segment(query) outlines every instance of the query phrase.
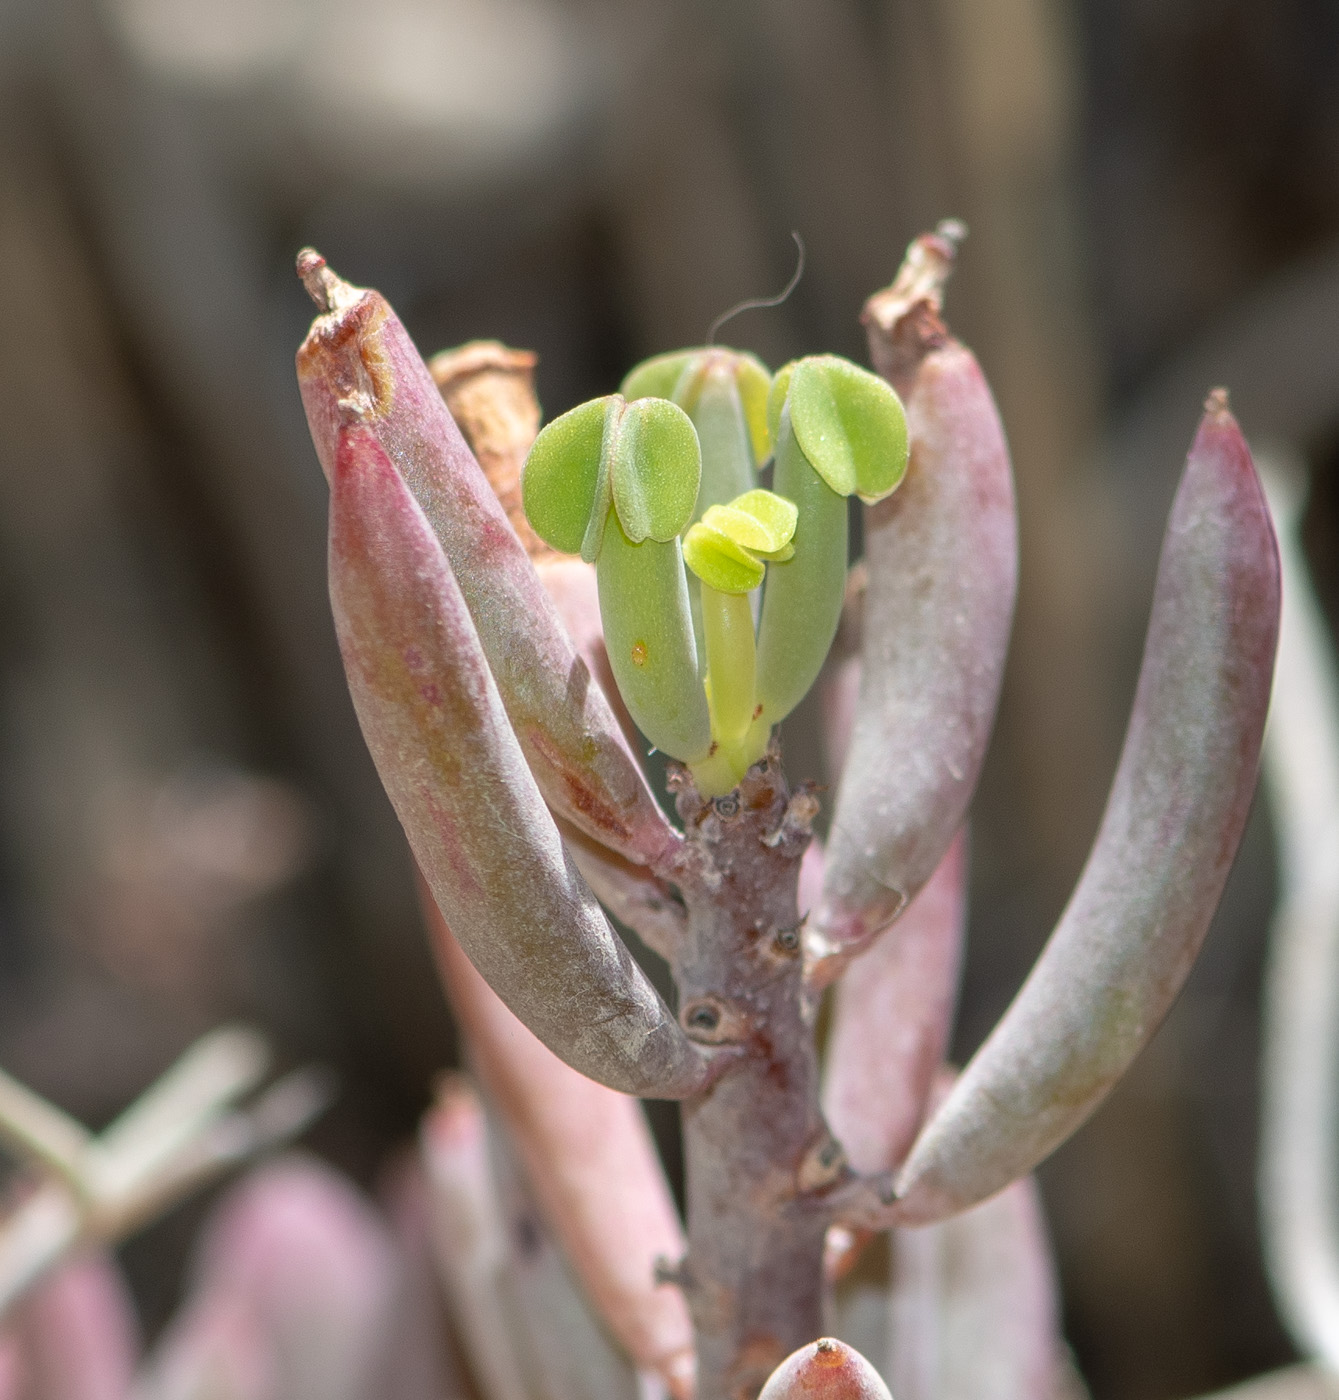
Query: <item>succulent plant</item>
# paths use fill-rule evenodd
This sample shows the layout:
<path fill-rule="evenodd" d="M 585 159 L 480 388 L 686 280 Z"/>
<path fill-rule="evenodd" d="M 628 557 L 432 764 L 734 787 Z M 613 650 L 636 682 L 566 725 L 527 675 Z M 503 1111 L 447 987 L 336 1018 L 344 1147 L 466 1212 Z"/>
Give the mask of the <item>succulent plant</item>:
<path fill-rule="evenodd" d="M 712 346 L 659 357 L 633 370 L 617 393 L 507 436 L 501 399 L 462 413 L 512 511 L 510 520 L 403 327 L 380 294 L 347 285 L 308 249 L 298 268 L 321 313 L 297 357 L 304 404 L 331 493 L 330 588 L 339 639 L 361 727 L 416 857 L 439 960 L 493 1124 L 494 1166 L 480 1156 L 489 1129 L 459 1094 L 426 1129 L 457 1227 L 500 1180 L 531 1194 L 590 1306 L 631 1366 L 682 1396 L 737 1400 L 806 1394 L 818 1367 L 833 1394 L 875 1393 L 877 1378 L 821 1337 L 831 1282 L 875 1232 L 949 1221 L 1017 1183 L 1089 1115 L 1159 1024 L 1193 962 L 1233 859 L 1255 783 L 1279 619 L 1278 553 L 1260 485 L 1223 391 L 1210 394 L 1168 522 L 1131 724 L 1100 830 L 1071 902 L 1014 1002 L 959 1076 L 939 1087 L 962 934 L 966 816 L 997 702 L 1016 584 L 1015 504 L 1005 437 L 981 369 L 941 319 L 958 229 L 947 225 L 913 243 L 897 279 L 864 310 L 875 375 L 834 356 L 809 356 L 772 375 L 751 355 Z M 817 681 L 823 686 L 831 750 L 846 754 L 824 852 L 813 835 L 818 793 L 788 784 L 775 727 Z M 477 1382 L 496 1400 L 534 1385 L 490 1328 L 506 1311 L 489 1303 L 460 1236 L 453 1288 Z M 628 1095 L 681 1101 L 687 1183 L 686 1240 L 638 1110 Z M 609 921 L 607 910 L 667 962 L 678 998 L 671 1011 Z M 661 810 L 637 754 L 637 732 L 668 755 L 677 826 Z M 865 556 L 859 577 L 847 578 L 847 497 L 863 500 Z M 837 982 L 830 1043 L 822 1070 L 814 1033 L 821 994 Z"/>

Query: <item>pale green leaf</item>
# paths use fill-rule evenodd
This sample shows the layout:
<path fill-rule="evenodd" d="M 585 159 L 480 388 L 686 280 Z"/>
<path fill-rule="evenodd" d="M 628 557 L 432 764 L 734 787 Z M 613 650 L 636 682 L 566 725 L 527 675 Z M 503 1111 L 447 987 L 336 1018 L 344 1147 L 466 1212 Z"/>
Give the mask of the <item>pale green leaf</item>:
<path fill-rule="evenodd" d="M 609 396 L 582 404 L 547 425 L 538 435 L 527 458 L 522 475 L 522 501 L 527 518 L 538 535 L 553 548 L 569 554 L 580 553 L 593 514 L 603 515 L 596 507 L 606 412 L 615 399 Z"/>

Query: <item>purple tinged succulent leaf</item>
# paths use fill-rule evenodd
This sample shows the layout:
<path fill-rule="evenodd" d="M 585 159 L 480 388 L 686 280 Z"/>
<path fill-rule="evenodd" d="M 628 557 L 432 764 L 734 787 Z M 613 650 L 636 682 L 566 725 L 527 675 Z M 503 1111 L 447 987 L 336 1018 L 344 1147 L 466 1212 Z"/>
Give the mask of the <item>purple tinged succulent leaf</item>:
<path fill-rule="evenodd" d="M 1175 500 L 1163 547 L 1141 671 L 1125 745 L 1096 842 L 1068 907 L 1021 991 L 920 1136 L 896 1182 L 897 1201 L 882 1216 L 898 1224 L 927 1223 L 968 1208 L 1028 1172 L 1088 1117 L 1159 1025 L 1195 959 L 1234 858 L 1255 785 L 1278 631 L 1280 595 L 1278 550 L 1259 480 L 1222 390 L 1210 396 Z"/>
<path fill-rule="evenodd" d="M 291 1158 L 256 1171 L 232 1190 L 215 1213 L 200 1248 L 194 1292 L 157 1346 L 136 1393 L 140 1400 L 195 1400 L 221 1394 L 235 1400 L 362 1400 L 395 1290 L 395 1263 L 388 1233 L 368 1202 L 337 1174 L 309 1159 Z"/>
<path fill-rule="evenodd" d="M 584 667 L 504 511 L 451 416 L 430 373 L 398 318 L 380 294 L 343 283 L 311 249 L 299 255 L 299 272 L 322 313 L 297 354 L 298 378 L 312 436 L 326 476 L 333 476 L 340 433 L 349 423 L 362 423 L 401 474 L 434 530 L 460 585 L 515 733 L 545 798 L 554 811 L 634 862 L 656 864 L 678 847 L 678 835 L 660 811 L 604 697 Z"/>
<path fill-rule="evenodd" d="M 639 1369 L 657 1373 L 678 1400 L 692 1395 L 693 1330 L 681 1291 L 655 1282 L 656 1260 L 682 1258 L 686 1245 L 678 1215 L 640 1106 L 635 1100 L 599 1085 L 564 1064 L 519 1022 L 475 970 L 430 904 L 425 901 L 444 978 L 470 1060 L 519 1157 L 534 1197 L 599 1316 Z"/>
<path fill-rule="evenodd" d="M 835 1338 L 825 1337 L 798 1349 L 776 1367 L 761 1390 L 758 1400 L 891 1400 L 888 1388 L 872 1364 L 855 1349 Z"/>
<path fill-rule="evenodd" d="M 894 1232 L 889 1347 L 884 1373 L 897 1400 L 1035 1400 L 1056 1395 L 1056 1373 L 1063 1356 L 1056 1282 L 1035 1180 L 1028 1176 L 969 1212 L 925 1229 Z"/>
<path fill-rule="evenodd" d="M 824 1114 L 854 1169 L 865 1174 L 888 1171 L 902 1164 L 922 1123 L 931 1087 L 944 1059 L 957 986 L 966 914 L 966 838 L 961 832 L 935 873 L 893 930 L 879 939 L 837 985 L 824 1079 Z"/>
<path fill-rule="evenodd" d="M 509 1245 L 489 1159 L 487 1126 L 479 1099 L 465 1076 L 453 1075 L 444 1080 L 435 1103 L 422 1120 L 419 1145 L 430 1192 L 430 1230 L 431 1242 L 449 1313 L 477 1389 L 484 1400 L 531 1400 L 507 1321 L 502 1276 Z"/>
<path fill-rule="evenodd" d="M 643 1388 L 636 1370 L 599 1321 L 533 1198 L 525 1172 L 515 1158 L 508 1135 L 490 1114 L 488 1140 L 490 1165 L 496 1185 L 508 1247 L 502 1263 L 502 1295 L 511 1337 L 533 1400 L 640 1400 Z M 652 1383 L 647 1389 L 663 1394 L 663 1388 Z"/>
<path fill-rule="evenodd" d="M 98 1251 L 72 1259 L 35 1288 L 8 1318 L 0 1342 L 6 1354 L 0 1364 L 0 1400 L 127 1400 L 134 1370 L 138 1330 L 128 1289 L 111 1259 Z"/>
<path fill-rule="evenodd" d="M 683 944 L 687 929 L 685 906 L 668 885 L 645 868 L 626 861 L 566 823 L 560 823 L 559 827 L 566 848 L 574 864 L 603 906 L 618 922 L 633 930 L 645 945 L 671 962 Z"/>
<path fill-rule="evenodd" d="M 332 471 L 330 554 L 331 596 L 350 689 L 368 745 L 434 897 L 473 962 L 517 1015 L 553 1050 L 580 1071 L 627 1092 L 676 1098 L 704 1086 L 709 1062 L 690 1042 L 615 934 L 568 858 L 505 714 L 488 662 L 456 579 L 421 509 L 370 428 L 342 428 Z"/>
<path fill-rule="evenodd" d="M 1017 552 L 1013 488 L 1007 448 L 993 399 L 974 357 L 939 328 L 928 332 L 906 403 L 912 456 L 900 489 L 866 511 L 867 588 L 863 606 L 862 673 L 850 749 L 837 793 L 829 843 L 824 896 L 812 927 L 834 955 L 860 947 L 896 918 L 934 871 L 963 819 L 978 777 L 997 703 L 1016 588 Z"/>

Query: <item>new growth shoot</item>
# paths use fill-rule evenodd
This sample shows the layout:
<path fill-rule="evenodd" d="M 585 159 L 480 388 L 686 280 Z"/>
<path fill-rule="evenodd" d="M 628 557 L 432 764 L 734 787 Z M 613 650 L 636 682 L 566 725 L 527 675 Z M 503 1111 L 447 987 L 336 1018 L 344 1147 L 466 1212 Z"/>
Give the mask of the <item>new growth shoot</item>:
<path fill-rule="evenodd" d="M 522 498 L 532 526 L 550 546 L 596 564 L 602 626 L 615 679 L 630 714 L 654 747 L 688 765 L 704 798 L 727 794 L 763 755 L 772 729 L 800 702 L 818 675 L 838 627 L 847 573 L 847 499 L 852 494 L 871 504 L 895 490 L 907 468 L 907 433 L 902 403 L 884 380 L 835 355 L 808 356 L 771 375 L 754 355 L 708 346 L 649 359 L 626 376 L 621 393 L 575 407 L 540 432 L 526 464 Z M 773 490 L 758 485 L 769 460 L 773 463 Z"/>

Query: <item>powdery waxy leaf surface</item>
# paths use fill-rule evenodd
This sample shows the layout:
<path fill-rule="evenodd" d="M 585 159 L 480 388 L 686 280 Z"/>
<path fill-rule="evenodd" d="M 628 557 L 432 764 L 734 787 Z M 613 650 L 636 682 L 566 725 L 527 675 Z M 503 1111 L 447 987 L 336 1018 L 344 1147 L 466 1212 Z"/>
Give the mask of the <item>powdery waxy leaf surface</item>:
<path fill-rule="evenodd" d="M 1020 993 L 920 1136 L 898 1180 L 897 1223 L 937 1220 L 985 1199 L 1041 1161 L 1089 1115 L 1158 1027 L 1195 959 L 1232 863 L 1253 794 L 1277 638 L 1280 597 L 1278 555 L 1267 507 L 1244 441 L 1220 391 L 1211 396 L 1174 503 L 1161 558 L 1141 672 L 1124 749 L 1095 846 L 1064 915 Z"/>
<path fill-rule="evenodd" d="M 1012 475 L 1003 430 L 989 389 L 971 352 L 952 340 L 925 355 L 908 394 L 911 452 L 906 478 L 893 496 L 866 511 L 866 566 L 861 680 L 849 755 L 836 794 L 823 896 L 815 918 L 815 928 L 834 950 L 858 947 L 893 920 L 929 878 L 963 820 L 988 744 L 1006 657 L 1017 578 L 1017 536 Z"/>
<path fill-rule="evenodd" d="M 597 903 L 569 861 L 509 725 L 462 594 L 425 517 L 371 431 L 359 426 L 342 432 L 332 479 L 330 563 L 332 604 L 350 688 L 366 740 L 435 899 L 471 960 L 516 1015 L 560 1057 L 594 1079 L 633 1094 L 675 1097 L 702 1087 L 707 1065 L 607 924 Z"/>
<path fill-rule="evenodd" d="M 663 399 L 645 399 L 619 406 L 618 416 L 605 430 L 612 437 L 611 482 L 614 505 L 626 537 L 635 544 L 648 539 L 663 543 L 674 540 L 690 521 L 698 493 L 701 465 L 697 436 L 690 419 L 677 405 Z"/>

